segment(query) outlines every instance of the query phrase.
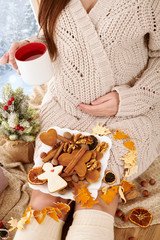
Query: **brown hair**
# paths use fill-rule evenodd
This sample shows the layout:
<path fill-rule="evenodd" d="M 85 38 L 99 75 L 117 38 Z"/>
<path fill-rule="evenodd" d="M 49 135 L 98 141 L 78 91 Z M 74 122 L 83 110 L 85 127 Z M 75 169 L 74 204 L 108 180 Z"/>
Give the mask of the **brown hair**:
<path fill-rule="evenodd" d="M 40 27 L 43 31 L 48 47 L 49 52 L 51 56 L 52 57 L 56 58 L 57 56 L 57 49 L 56 45 L 54 41 L 54 35 L 56 23 L 57 19 L 61 12 L 69 2 L 71 0 L 41 0 L 40 3 L 38 17 L 38 19 Z"/>

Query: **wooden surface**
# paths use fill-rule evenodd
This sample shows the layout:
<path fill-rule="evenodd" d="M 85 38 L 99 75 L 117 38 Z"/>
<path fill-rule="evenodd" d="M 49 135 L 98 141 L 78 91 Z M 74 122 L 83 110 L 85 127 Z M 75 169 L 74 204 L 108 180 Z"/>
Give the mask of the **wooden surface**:
<path fill-rule="evenodd" d="M 128 240 L 129 237 L 135 237 L 136 239 L 137 240 L 160 240 L 160 225 L 158 224 L 159 225 L 154 225 L 149 227 L 145 229 L 140 228 L 140 227 L 124 229 L 120 228 L 122 229 L 115 228 L 115 239 L 113 240 Z M 105 239 L 107 240 L 107 238 Z"/>

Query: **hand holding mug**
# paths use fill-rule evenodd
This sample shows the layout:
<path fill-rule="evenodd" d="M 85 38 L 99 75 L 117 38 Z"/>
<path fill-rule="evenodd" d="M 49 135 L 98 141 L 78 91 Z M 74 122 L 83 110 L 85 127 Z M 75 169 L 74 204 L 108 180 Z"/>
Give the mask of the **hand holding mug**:
<path fill-rule="evenodd" d="M 49 54 L 46 45 L 40 42 L 29 43 L 29 42 L 25 40 L 20 42 L 16 42 L 11 45 L 11 47 L 8 52 L 4 54 L 0 60 L 0 65 L 4 65 L 9 62 L 12 66 L 14 70 L 18 70 L 18 73 L 21 74 L 23 81 L 29 85 L 39 85 L 43 84 L 47 82 L 52 78 L 53 74 L 53 68 Z"/>
<path fill-rule="evenodd" d="M 10 48 L 0 59 L 0 65 L 4 66 L 7 63 L 11 64 L 13 69 L 18 71 L 19 74 L 19 72 L 18 67 L 15 60 L 15 54 L 18 49 L 23 46 L 29 43 L 28 41 L 24 40 L 23 41 L 17 42 L 12 43 L 11 47 Z"/>
<path fill-rule="evenodd" d="M 40 42 L 33 42 L 21 47 L 17 50 L 15 54 L 15 58 L 18 68 L 25 83 L 29 85 L 40 85 L 45 83 L 49 81 L 53 76 L 53 68 L 52 64 L 47 47 L 46 45 Z"/>

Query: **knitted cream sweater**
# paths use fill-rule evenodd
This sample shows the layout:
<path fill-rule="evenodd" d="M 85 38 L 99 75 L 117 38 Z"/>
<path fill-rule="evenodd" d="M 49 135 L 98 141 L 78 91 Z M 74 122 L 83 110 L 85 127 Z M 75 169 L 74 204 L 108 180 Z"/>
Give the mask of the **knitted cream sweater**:
<path fill-rule="evenodd" d="M 105 125 L 111 129 L 119 129 L 124 131 L 130 135 L 134 140 L 138 153 L 138 175 L 148 168 L 148 167 L 160 153 L 160 56 L 160 0 L 99 0 L 88 15 L 80 0 L 71 0 L 70 2 L 62 12 L 57 23 L 56 30 L 56 42 L 58 50 L 58 58 L 53 62 L 54 74 L 54 78 L 49 82 L 48 89 L 43 101 L 40 112 L 40 117 L 43 131 L 54 125 L 85 131 L 92 132 L 93 127 L 98 123 Z M 115 89 L 119 94 L 120 101 L 119 110 L 116 116 L 112 117 L 97 117 L 86 114 L 77 109 L 77 105 L 82 102 L 90 104 L 93 100 Z M 119 158 L 125 155 L 126 150 L 121 141 L 113 141 L 110 160 L 109 159 L 108 168 L 113 170 L 116 174 L 119 180 L 123 171 L 123 163 Z M 33 41 L 44 41 L 42 34 L 38 37 L 34 37 L 29 40 Z M 39 151 L 40 143 L 37 139 L 35 159 Z"/>

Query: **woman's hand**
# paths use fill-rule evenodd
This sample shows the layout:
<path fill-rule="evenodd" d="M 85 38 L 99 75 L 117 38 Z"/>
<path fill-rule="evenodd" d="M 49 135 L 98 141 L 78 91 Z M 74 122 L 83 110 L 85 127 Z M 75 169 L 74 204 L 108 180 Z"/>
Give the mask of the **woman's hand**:
<path fill-rule="evenodd" d="M 8 52 L 5 53 L 0 59 L 0 65 L 4 66 L 7 63 L 11 64 L 13 69 L 16 70 L 18 70 L 19 73 L 19 71 L 15 60 L 15 52 L 21 47 L 29 43 L 28 41 L 24 40 L 19 42 L 14 42 L 11 46 Z"/>
<path fill-rule="evenodd" d="M 95 100 L 91 103 L 91 105 L 86 104 L 82 103 L 78 105 L 78 110 L 79 108 L 82 112 L 90 114 L 96 116 L 113 116 L 117 114 L 119 106 L 119 94 L 115 91 L 108 93 L 105 95 Z"/>

